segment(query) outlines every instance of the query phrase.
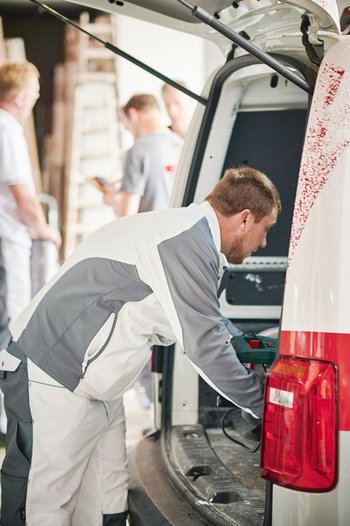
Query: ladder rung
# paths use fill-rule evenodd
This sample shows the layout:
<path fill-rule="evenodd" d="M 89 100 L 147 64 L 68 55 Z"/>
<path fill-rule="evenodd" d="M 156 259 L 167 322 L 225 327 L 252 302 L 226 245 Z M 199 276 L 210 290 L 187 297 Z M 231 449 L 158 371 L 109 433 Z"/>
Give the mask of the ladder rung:
<path fill-rule="evenodd" d="M 83 58 L 87 59 L 100 60 L 111 60 L 111 59 L 115 60 L 116 56 L 109 50 L 105 48 L 100 48 L 96 47 L 96 48 L 89 47 L 84 50 L 83 51 Z"/>
<path fill-rule="evenodd" d="M 107 125 L 105 126 L 99 125 L 101 126 L 94 126 L 90 125 L 88 126 L 81 126 L 80 130 L 83 135 L 94 134 L 109 133 L 108 131 L 109 127 Z"/>
<path fill-rule="evenodd" d="M 89 150 L 91 151 L 84 151 L 80 152 L 79 158 L 84 161 L 86 160 L 93 159 L 101 157 L 103 157 L 105 158 L 109 156 L 110 152 L 110 150 L 97 151 L 93 151 Z"/>
<path fill-rule="evenodd" d="M 84 71 L 79 73 L 79 78 L 80 82 L 88 82 L 92 81 L 99 82 L 105 82 L 111 84 L 116 84 L 116 74 L 113 72 L 88 72 Z"/>
<path fill-rule="evenodd" d="M 83 29 L 95 35 L 96 36 L 102 36 L 111 35 L 113 31 L 112 32 L 112 28 L 111 24 L 105 23 L 87 23 L 89 24 L 84 24 L 80 26 Z"/>
<path fill-rule="evenodd" d="M 97 201 L 99 202 L 91 201 L 87 201 L 81 200 L 79 201 L 73 200 L 73 202 L 71 203 L 77 211 L 82 210 L 80 209 L 100 208 L 102 209 L 105 205 L 103 205 L 101 200 Z"/>

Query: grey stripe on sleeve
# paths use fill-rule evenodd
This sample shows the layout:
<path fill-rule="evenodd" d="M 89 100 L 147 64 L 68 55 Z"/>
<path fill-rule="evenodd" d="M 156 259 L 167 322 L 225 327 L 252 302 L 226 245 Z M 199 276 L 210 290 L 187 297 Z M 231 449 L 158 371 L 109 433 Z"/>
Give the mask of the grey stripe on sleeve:
<path fill-rule="evenodd" d="M 159 253 L 175 307 L 183 332 L 184 350 L 203 378 L 226 397 L 240 407 L 247 410 L 260 417 L 262 412 L 262 397 L 263 387 L 257 375 L 246 369 L 239 361 L 233 348 L 230 343 L 230 335 L 226 328 L 220 312 L 217 294 L 219 274 L 219 257 L 207 221 L 204 217 L 190 229 L 174 237 L 159 244 Z"/>

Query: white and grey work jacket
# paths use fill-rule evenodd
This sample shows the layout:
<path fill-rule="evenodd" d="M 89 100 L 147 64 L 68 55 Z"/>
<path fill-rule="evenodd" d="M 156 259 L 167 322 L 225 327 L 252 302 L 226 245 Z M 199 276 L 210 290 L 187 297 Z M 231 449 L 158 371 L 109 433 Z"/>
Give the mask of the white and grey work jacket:
<path fill-rule="evenodd" d="M 11 327 L 13 337 L 24 354 L 62 385 L 79 395 L 105 401 L 119 397 L 130 385 L 149 359 L 152 344 L 168 345 L 177 341 L 201 376 L 222 395 L 257 416 L 262 414 L 262 386 L 258 377 L 239 362 L 230 343 L 230 335 L 219 311 L 218 290 L 226 259 L 220 252 L 220 233 L 216 214 L 208 202 L 199 205 L 192 204 L 188 207 L 145 213 L 118 219 L 104 226 L 86 238 L 66 261 L 53 279 L 41 290 Z"/>

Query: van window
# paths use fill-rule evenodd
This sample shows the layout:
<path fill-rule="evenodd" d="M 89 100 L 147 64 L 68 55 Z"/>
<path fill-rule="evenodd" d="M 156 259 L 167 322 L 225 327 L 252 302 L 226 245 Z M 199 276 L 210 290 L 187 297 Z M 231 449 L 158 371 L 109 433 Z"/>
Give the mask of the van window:
<path fill-rule="evenodd" d="M 296 188 L 306 125 L 307 109 L 289 109 L 291 110 L 241 112 L 237 115 L 224 164 L 225 168 L 238 166 L 245 164 L 265 172 L 275 183 L 281 195 L 282 211 L 277 223 L 269 234 L 267 247 L 260 252 L 256 252 L 255 256 L 287 256 Z"/>

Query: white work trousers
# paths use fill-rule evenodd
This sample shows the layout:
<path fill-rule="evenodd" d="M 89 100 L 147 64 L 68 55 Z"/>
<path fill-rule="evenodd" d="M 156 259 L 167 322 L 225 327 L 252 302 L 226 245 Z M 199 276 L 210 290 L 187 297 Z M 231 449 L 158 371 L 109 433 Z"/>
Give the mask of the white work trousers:
<path fill-rule="evenodd" d="M 28 359 L 29 400 L 33 423 L 33 452 L 28 484 L 26 507 L 27 526 L 102 526 L 102 515 L 120 513 L 127 509 L 128 474 L 125 441 L 125 417 L 122 397 L 110 402 L 87 399 L 74 394 L 56 382 Z"/>
<path fill-rule="evenodd" d="M 31 301 L 31 247 L 18 244 L 6 239 L 1 239 L 1 247 L 4 266 L 6 273 L 7 299 L 7 309 L 10 320 L 14 320 Z"/>

